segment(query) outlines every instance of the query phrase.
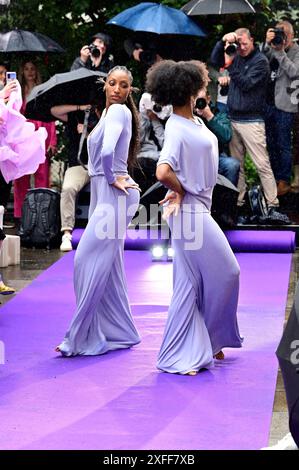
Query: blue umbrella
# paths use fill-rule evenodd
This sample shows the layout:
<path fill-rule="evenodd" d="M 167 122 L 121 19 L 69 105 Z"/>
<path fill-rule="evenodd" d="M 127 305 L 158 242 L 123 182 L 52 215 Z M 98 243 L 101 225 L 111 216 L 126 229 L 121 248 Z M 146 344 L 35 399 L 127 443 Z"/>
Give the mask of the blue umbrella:
<path fill-rule="evenodd" d="M 168 34 L 196 36 L 203 37 L 206 35 L 201 28 L 182 11 L 160 4 L 149 2 L 144 2 L 125 10 L 109 20 L 107 24 L 111 24 L 123 27 L 135 31 L 159 34 Z"/>

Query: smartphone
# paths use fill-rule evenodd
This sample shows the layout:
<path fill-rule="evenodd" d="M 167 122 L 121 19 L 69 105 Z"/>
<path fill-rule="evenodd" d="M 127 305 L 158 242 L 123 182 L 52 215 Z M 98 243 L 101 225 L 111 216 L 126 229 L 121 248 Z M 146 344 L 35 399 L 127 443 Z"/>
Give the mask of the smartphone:
<path fill-rule="evenodd" d="M 16 72 L 12 72 L 8 71 L 6 73 L 6 82 L 7 84 L 12 81 L 15 80 L 16 80 L 17 76 Z"/>

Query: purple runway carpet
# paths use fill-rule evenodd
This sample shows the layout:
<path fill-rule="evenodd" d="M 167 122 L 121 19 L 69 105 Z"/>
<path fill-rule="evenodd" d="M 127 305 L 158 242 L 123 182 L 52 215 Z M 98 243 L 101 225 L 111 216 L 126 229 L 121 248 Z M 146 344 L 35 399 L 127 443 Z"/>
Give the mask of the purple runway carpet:
<path fill-rule="evenodd" d="M 226 350 L 226 358 L 209 371 L 202 372 L 195 377 L 172 375 L 158 372 L 155 368 L 156 358 L 161 339 L 172 288 L 172 263 L 152 263 L 148 252 L 126 251 L 125 257 L 132 310 L 142 337 L 142 343 L 130 350 L 114 351 L 103 356 L 63 358 L 54 353 L 54 347 L 61 341 L 74 311 L 74 297 L 72 287 L 73 253 L 69 253 L 42 274 L 0 310 L 0 347 L 5 346 L 5 363 L 0 365 L 0 449 L 258 449 L 267 444 L 272 412 L 278 365 L 274 354 L 282 332 L 291 260 L 291 254 L 242 253 L 237 255 L 241 268 L 241 291 L 239 309 L 239 320 L 241 332 L 245 337 L 243 349 Z"/>

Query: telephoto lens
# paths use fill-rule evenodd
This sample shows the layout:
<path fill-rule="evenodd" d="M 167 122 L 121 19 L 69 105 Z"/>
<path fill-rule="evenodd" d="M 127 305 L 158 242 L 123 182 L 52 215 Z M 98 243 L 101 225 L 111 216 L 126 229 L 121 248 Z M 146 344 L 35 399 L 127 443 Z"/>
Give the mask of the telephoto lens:
<path fill-rule="evenodd" d="M 195 108 L 202 110 L 207 106 L 207 100 L 204 98 L 197 98 L 196 102 L 195 103 Z"/>
<path fill-rule="evenodd" d="M 227 96 L 229 91 L 229 85 L 221 85 L 220 88 L 220 95 L 223 96 Z"/>
<path fill-rule="evenodd" d="M 236 54 L 238 47 L 239 46 L 235 43 L 230 43 L 225 49 L 225 53 L 230 56 L 232 56 Z"/>
<path fill-rule="evenodd" d="M 153 111 L 156 113 L 160 113 L 162 110 L 162 106 L 158 104 L 154 104 L 153 107 Z"/>
<path fill-rule="evenodd" d="M 88 47 L 89 50 L 91 54 L 94 58 L 96 58 L 100 57 L 101 53 L 101 52 L 97 47 L 96 45 L 92 44 L 91 43 Z"/>
<path fill-rule="evenodd" d="M 274 31 L 275 35 L 271 42 L 273 45 L 278 46 L 282 45 L 286 37 L 284 30 L 280 28 L 273 28 L 273 33 Z"/>

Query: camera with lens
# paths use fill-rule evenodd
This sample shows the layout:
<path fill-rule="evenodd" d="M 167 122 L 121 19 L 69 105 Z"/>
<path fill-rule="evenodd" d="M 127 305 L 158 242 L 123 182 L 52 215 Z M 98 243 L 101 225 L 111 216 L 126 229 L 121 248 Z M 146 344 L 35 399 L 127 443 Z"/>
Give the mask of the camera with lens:
<path fill-rule="evenodd" d="M 94 58 L 96 58 L 100 57 L 101 53 L 101 52 L 95 44 L 90 44 L 88 47 L 89 50 L 91 54 Z"/>
<path fill-rule="evenodd" d="M 155 103 L 153 106 L 153 112 L 157 113 L 161 113 L 162 109 L 163 109 L 161 105 Z"/>
<path fill-rule="evenodd" d="M 274 46 L 278 46 L 282 45 L 286 38 L 286 35 L 283 29 L 279 28 L 273 28 L 272 30 L 275 34 L 275 35 L 271 42 Z"/>
<path fill-rule="evenodd" d="M 225 53 L 230 56 L 232 56 L 236 54 L 238 48 L 238 44 L 234 43 L 229 43 L 225 49 Z"/>
<path fill-rule="evenodd" d="M 219 92 L 221 96 L 227 96 L 229 91 L 229 85 L 220 85 L 220 90 Z"/>
<path fill-rule="evenodd" d="M 202 110 L 206 108 L 207 104 L 208 104 L 206 99 L 204 98 L 197 98 L 196 102 L 195 103 L 195 108 L 200 109 L 198 110 Z"/>
<path fill-rule="evenodd" d="M 141 51 L 139 56 L 140 62 L 146 66 L 147 67 L 151 67 L 156 61 L 156 51 L 155 51 L 151 49 L 147 49 L 142 51 Z"/>

